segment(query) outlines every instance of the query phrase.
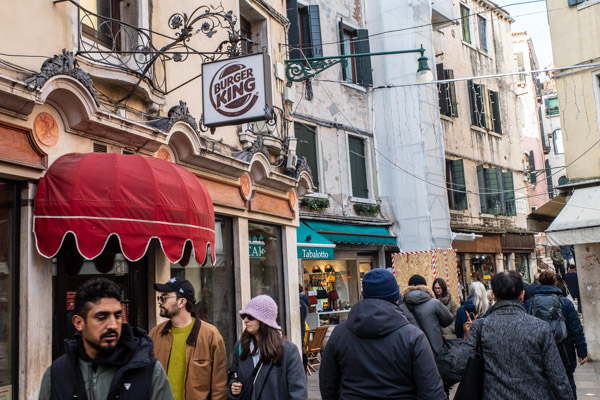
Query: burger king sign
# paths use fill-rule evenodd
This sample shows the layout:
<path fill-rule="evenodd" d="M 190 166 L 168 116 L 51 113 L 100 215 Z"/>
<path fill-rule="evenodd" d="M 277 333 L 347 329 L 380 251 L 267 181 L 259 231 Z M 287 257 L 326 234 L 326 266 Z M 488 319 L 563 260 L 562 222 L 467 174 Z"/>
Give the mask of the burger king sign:
<path fill-rule="evenodd" d="M 233 125 L 241 123 L 265 119 L 265 107 L 270 107 L 269 75 L 266 74 L 269 66 L 267 56 L 263 53 L 219 61 L 202 65 L 203 99 L 204 126 L 214 126 Z"/>

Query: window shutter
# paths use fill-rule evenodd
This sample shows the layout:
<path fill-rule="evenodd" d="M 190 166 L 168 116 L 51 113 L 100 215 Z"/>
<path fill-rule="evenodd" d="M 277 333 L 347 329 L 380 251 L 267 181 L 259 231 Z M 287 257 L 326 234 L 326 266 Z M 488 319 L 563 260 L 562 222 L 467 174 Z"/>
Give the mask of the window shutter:
<path fill-rule="evenodd" d="M 482 84 L 480 87 L 480 93 L 482 106 L 481 110 L 483 110 L 481 118 L 481 127 L 492 130 L 491 112 L 490 105 L 489 92 L 486 86 Z"/>
<path fill-rule="evenodd" d="M 488 190 L 485 183 L 484 170 L 485 170 L 482 165 L 478 165 L 476 171 L 477 169 L 478 188 L 480 200 L 481 213 L 488 213 L 487 206 L 487 196 Z"/>
<path fill-rule="evenodd" d="M 447 91 L 449 92 L 451 117 L 458 117 L 458 111 L 455 84 L 455 82 L 447 82 Z M 454 79 L 454 74 L 453 70 L 447 69 L 449 70 L 445 70 L 445 79 Z"/>
<path fill-rule="evenodd" d="M 362 139 L 354 137 L 349 137 L 349 153 L 351 173 L 352 189 L 352 193 L 354 197 L 363 198 L 368 198 L 368 191 L 365 159 L 364 142 Z"/>
<path fill-rule="evenodd" d="M 451 160 L 450 163 L 452 179 L 452 194 L 453 196 L 455 209 L 460 210 L 464 210 L 468 208 L 468 204 L 467 200 L 465 178 L 463 160 L 459 159 L 457 160 Z"/>
<path fill-rule="evenodd" d="M 344 42 L 344 31 L 343 20 L 340 20 L 338 24 L 339 35 L 340 47 L 340 55 L 345 55 Z M 346 71 L 346 68 L 342 67 L 342 80 L 347 82 L 348 78 Z M 351 60 L 347 59 L 348 63 L 349 62 Z"/>
<path fill-rule="evenodd" d="M 290 47 L 290 59 L 299 59 L 303 58 L 301 49 L 300 30 L 300 22 L 297 0 L 287 0 L 287 17 L 290 22 L 290 25 L 288 33 L 288 40 Z"/>
<path fill-rule="evenodd" d="M 485 128 L 485 113 L 483 96 L 483 92 L 485 88 L 484 85 L 477 84 L 473 84 L 474 91 L 475 105 L 475 121 L 474 125 L 475 125 L 481 128 Z"/>
<path fill-rule="evenodd" d="M 479 126 L 479 120 L 477 108 L 477 94 L 475 90 L 475 85 L 472 80 L 467 80 L 467 87 L 469 96 L 471 112 L 471 124 L 474 125 Z"/>
<path fill-rule="evenodd" d="M 502 215 L 506 215 L 506 208 L 504 188 L 503 181 L 502 170 L 497 167 L 494 171 L 496 187 L 495 188 L 496 194 L 495 196 L 496 214 Z"/>
<path fill-rule="evenodd" d="M 358 57 L 355 59 L 357 79 L 358 83 L 363 86 L 373 86 L 371 59 L 370 55 L 364 57 Z M 363 54 L 370 53 L 369 37 L 367 29 L 357 29 L 354 33 L 354 50 L 355 54 Z"/>
<path fill-rule="evenodd" d="M 320 22 L 319 7 L 318 5 L 310 5 L 302 8 L 303 16 L 303 24 L 304 42 L 307 47 L 305 51 L 307 58 L 322 57 L 323 55 L 321 32 Z"/>
<path fill-rule="evenodd" d="M 484 168 L 484 181 L 487 192 L 487 203 L 488 213 L 498 215 L 501 211 L 501 207 L 499 195 L 499 177 L 496 168 Z"/>
<path fill-rule="evenodd" d="M 294 126 L 295 135 L 298 140 L 296 150 L 296 154 L 305 158 L 310 168 L 313 181 L 315 187 L 319 188 L 318 161 L 316 143 L 316 134 L 315 130 L 300 123 L 295 123 Z"/>
<path fill-rule="evenodd" d="M 489 91 L 489 94 L 491 106 L 491 112 L 492 128 L 494 132 L 501 134 L 502 132 L 501 118 L 500 107 L 499 96 L 498 92 L 494 91 Z"/>
<path fill-rule="evenodd" d="M 537 175 L 535 165 L 534 153 L 532 149 L 529 153 L 529 157 L 530 175 L 530 179 L 532 184 L 536 184 L 537 180 Z"/>
<path fill-rule="evenodd" d="M 546 148 L 547 146 L 547 142 L 544 129 L 544 121 L 542 113 L 542 108 L 540 107 L 538 107 L 538 113 L 540 129 L 541 139 L 543 147 Z"/>
<path fill-rule="evenodd" d="M 514 189 L 514 185 L 513 176 L 512 172 L 502 173 L 502 178 L 503 188 L 505 192 L 504 195 L 504 202 L 506 211 L 505 215 L 510 216 L 516 216 L 516 205 Z"/>
<path fill-rule="evenodd" d="M 584 0 L 568 0 L 568 6 L 570 7 L 575 6 L 579 4 L 584 2 Z"/>
<path fill-rule="evenodd" d="M 550 198 L 554 198 L 554 189 L 552 181 L 552 172 L 549 160 L 545 160 L 545 170 L 547 183 L 548 191 Z"/>
<path fill-rule="evenodd" d="M 448 100 L 448 85 L 445 83 L 438 83 L 438 92 L 440 112 L 443 115 L 449 116 L 450 112 Z M 444 70 L 442 62 L 441 64 L 436 64 L 436 73 L 438 80 L 446 79 L 445 78 Z"/>

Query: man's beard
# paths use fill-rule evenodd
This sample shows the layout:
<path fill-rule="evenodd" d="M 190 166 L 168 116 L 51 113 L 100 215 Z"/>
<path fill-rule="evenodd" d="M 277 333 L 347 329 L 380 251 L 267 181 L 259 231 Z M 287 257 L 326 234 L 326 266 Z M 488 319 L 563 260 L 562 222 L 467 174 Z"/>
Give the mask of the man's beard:
<path fill-rule="evenodd" d="M 160 308 L 160 315 L 161 317 L 170 319 L 176 315 L 179 311 L 177 304 L 174 304 L 173 306 L 167 309 L 166 307 L 162 306 Z"/>
<path fill-rule="evenodd" d="M 101 354 L 105 356 L 112 354 L 115 350 L 119 342 L 120 338 L 112 343 L 106 343 L 102 344 L 103 337 L 109 334 L 117 334 L 118 338 L 118 333 L 113 330 L 109 330 L 101 335 L 99 341 L 90 341 L 85 338 L 83 338 L 87 344 L 98 352 L 98 354 Z"/>

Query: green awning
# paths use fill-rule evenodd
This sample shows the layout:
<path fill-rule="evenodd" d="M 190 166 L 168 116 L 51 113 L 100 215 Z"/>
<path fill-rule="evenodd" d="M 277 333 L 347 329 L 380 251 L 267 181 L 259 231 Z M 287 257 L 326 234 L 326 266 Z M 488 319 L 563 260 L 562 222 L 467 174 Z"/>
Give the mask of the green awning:
<path fill-rule="evenodd" d="M 300 225 L 297 229 L 297 240 L 298 258 L 303 259 L 334 259 L 334 252 L 335 244 L 330 241 L 310 228 L 301 221 Z"/>
<path fill-rule="evenodd" d="M 305 220 L 304 222 L 313 230 L 332 242 L 337 243 L 364 244 L 387 245 L 396 245 L 396 237 L 391 235 L 385 226 L 348 224 L 332 222 Z"/>

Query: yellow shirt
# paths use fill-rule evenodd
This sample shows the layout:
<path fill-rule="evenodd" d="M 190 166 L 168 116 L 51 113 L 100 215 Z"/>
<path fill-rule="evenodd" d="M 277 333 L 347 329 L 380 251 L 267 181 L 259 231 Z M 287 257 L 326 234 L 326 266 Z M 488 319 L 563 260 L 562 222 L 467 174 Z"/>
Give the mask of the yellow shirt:
<path fill-rule="evenodd" d="M 184 382 L 186 363 L 186 341 L 192 329 L 194 322 L 194 318 L 192 318 L 192 322 L 187 326 L 182 328 L 171 327 L 171 332 L 173 336 L 173 341 L 168 363 L 167 374 L 174 396 L 176 400 L 184 400 L 183 394 L 184 388 Z"/>

